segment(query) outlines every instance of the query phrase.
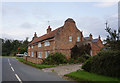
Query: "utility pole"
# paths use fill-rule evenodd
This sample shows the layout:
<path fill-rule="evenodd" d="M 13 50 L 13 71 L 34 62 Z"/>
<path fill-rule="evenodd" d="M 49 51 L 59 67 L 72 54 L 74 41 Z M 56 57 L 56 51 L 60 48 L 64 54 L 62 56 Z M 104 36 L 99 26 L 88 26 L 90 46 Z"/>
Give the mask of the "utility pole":
<path fill-rule="evenodd" d="M 118 40 L 120 40 L 120 26 L 118 29 Z"/>

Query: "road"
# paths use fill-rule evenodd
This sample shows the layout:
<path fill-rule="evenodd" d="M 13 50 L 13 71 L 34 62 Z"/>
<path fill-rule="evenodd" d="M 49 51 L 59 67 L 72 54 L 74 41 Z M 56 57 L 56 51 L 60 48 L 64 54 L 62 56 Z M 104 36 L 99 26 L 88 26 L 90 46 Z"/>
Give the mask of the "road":
<path fill-rule="evenodd" d="M 7 81 L 9 82 L 10 80 L 10 82 L 15 81 L 17 81 L 21 83 L 26 82 L 35 82 L 40 81 L 38 82 L 47 81 L 52 81 L 50 82 L 55 81 L 53 82 L 58 81 L 67 82 L 67 80 L 66 80 L 62 78 L 61 78 L 54 73 L 52 72 L 45 72 L 41 70 L 27 65 L 20 62 L 14 57 L 2 57 L 2 79 L 3 83 Z"/>

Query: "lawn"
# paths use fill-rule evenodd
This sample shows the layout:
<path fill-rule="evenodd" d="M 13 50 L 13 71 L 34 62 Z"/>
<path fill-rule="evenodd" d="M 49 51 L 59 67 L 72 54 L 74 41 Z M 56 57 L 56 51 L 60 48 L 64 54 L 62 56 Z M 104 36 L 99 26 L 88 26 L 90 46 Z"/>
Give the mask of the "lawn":
<path fill-rule="evenodd" d="M 26 63 L 24 64 L 30 65 L 37 68 L 41 69 L 46 68 L 55 67 L 57 65 L 50 65 L 38 64 L 30 62 L 27 61 L 22 58 L 24 57 L 16 57 L 16 59 L 17 59 L 21 62 Z"/>
<path fill-rule="evenodd" d="M 65 76 L 69 77 L 77 81 L 84 81 L 81 83 L 99 83 L 97 82 L 102 83 L 120 83 L 120 79 L 116 78 L 109 77 L 95 74 L 94 73 L 90 73 L 82 70 L 78 70 L 78 71 L 67 74 Z"/>

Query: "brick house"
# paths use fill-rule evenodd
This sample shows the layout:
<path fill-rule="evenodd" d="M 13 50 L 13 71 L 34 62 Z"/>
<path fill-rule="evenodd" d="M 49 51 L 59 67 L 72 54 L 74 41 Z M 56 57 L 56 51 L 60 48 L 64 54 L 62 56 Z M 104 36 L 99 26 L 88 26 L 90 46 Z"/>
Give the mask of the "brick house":
<path fill-rule="evenodd" d="M 47 58 L 49 53 L 60 52 L 65 55 L 68 60 L 71 56 L 71 51 L 70 49 L 77 43 L 84 42 L 82 41 L 86 42 L 86 41 L 90 43 L 92 48 L 91 55 L 92 56 L 94 56 L 96 52 L 98 52 L 103 45 L 101 40 L 100 37 L 100 35 L 98 39 L 93 39 L 91 33 L 89 37 L 83 37 L 83 35 L 81 31 L 76 27 L 76 24 L 74 20 L 70 18 L 68 18 L 64 23 L 64 25 L 52 31 L 52 28 L 49 26 L 48 25 L 47 32 L 47 33 L 39 37 L 38 37 L 36 33 L 35 32 L 33 39 L 32 37 L 32 41 L 28 44 L 28 54 L 29 58 L 27 58 L 27 60 L 35 63 L 40 63 L 42 62 L 41 57 L 42 59 Z"/>

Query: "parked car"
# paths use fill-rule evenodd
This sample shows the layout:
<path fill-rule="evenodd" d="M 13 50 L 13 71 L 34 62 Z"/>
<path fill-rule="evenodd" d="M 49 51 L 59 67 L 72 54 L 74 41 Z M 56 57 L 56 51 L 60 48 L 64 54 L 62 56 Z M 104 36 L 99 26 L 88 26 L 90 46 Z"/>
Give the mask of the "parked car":
<path fill-rule="evenodd" d="M 23 57 L 25 55 L 23 54 L 16 54 L 17 57 Z"/>

